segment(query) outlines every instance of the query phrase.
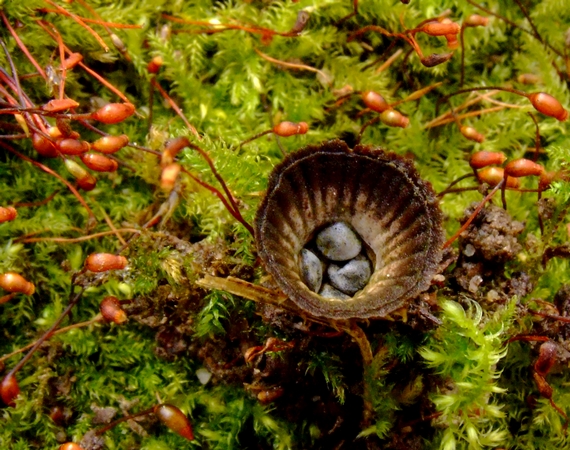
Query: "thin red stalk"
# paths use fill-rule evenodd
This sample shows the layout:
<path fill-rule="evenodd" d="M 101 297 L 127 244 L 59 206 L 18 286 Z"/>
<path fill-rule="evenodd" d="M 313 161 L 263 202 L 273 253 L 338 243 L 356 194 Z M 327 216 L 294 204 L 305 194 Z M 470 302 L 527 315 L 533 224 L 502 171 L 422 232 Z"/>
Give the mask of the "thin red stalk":
<path fill-rule="evenodd" d="M 130 24 L 124 24 L 104 21 L 100 17 L 96 12 L 85 3 L 78 0 L 84 6 L 97 16 L 100 19 L 92 19 L 80 16 L 81 20 L 85 22 L 92 23 L 105 27 L 113 28 L 128 29 L 138 29 L 142 28 L 142 25 Z M 41 8 L 40 11 L 46 13 L 59 13 L 63 15 L 70 16 L 69 11 L 68 13 L 67 9 L 65 13 L 61 11 L 47 8 Z"/>
<path fill-rule="evenodd" d="M 47 75 L 43 69 L 31 54 L 25 45 L 21 40 L 15 31 L 10 24 L 7 18 L 2 10 L 0 10 L 0 15 L 2 18 L 8 29 L 16 41 L 18 45 L 22 51 L 44 79 L 47 81 Z"/>
<path fill-rule="evenodd" d="M 252 236 L 254 236 L 254 231 L 250 224 L 244 219 L 232 198 L 231 194 L 228 194 L 231 204 L 228 201 L 220 191 L 214 187 L 200 179 L 196 176 L 191 173 L 182 166 L 182 171 L 188 175 L 194 180 L 202 186 L 210 191 L 220 199 L 224 206 L 233 217 L 245 227 Z M 222 179 L 221 183 L 227 193 L 227 188 L 225 184 Z"/>
<path fill-rule="evenodd" d="M 121 228 L 109 231 L 96 233 L 89 235 L 83 236 L 76 238 L 50 237 L 24 238 L 25 239 L 17 238 L 16 237 L 15 242 L 27 243 L 42 242 L 46 241 L 62 243 L 74 243 L 88 240 L 97 238 L 122 232 L 136 233 L 140 235 L 141 231 L 133 228 Z"/>
<path fill-rule="evenodd" d="M 115 87 L 101 76 L 87 66 L 83 62 L 79 62 L 78 65 L 95 78 L 110 90 L 122 99 L 125 103 L 131 103 L 127 97 Z M 55 41 L 56 39 L 54 34 L 47 27 L 45 21 L 41 20 L 37 20 L 37 22 Z M 64 48 L 67 54 L 72 54 L 71 50 L 66 46 L 64 44 Z M 55 28 L 54 24 L 50 24 L 51 26 Z"/>
<path fill-rule="evenodd" d="M 46 166 L 18 152 L 8 145 L 0 141 L 0 146 L 4 148 L 17 156 L 22 159 L 38 167 L 43 171 L 55 177 L 65 184 L 68 188 L 88 212 L 90 219 L 88 220 L 96 221 L 96 218 L 93 212 L 87 204 L 83 198 L 75 188 L 75 187 L 57 173 Z"/>
<path fill-rule="evenodd" d="M 163 18 L 182 24 L 195 25 L 206 27 L 205 32 L 209 34 L 232 30 L 242 30 L 247 32 L 269 36 L 277 35 L 285 37 L 292 37 L 297 35 L 290 32 L 282 32 L 266 28 L 249 25 L 249 26 L 237 24 L 215 24 L 205 21 L 186 20 L 165 14 L 161 14 Z"/>
<path fill-rule="evenodd" d="M 154 407 L 150 408 L 134 414 L 125 416 L 116 420 L 101 428 L 95 431 L 96 435 L 100 435 L 111 429 L 117 425 L 121 423 L 141 416 L 148 415 L 154 413 Z"/>
<path fill-rule="evenodd" d="M 78 302 L 83 292 L 82 288 L 72 299 L 66 308 L 59 317 L 49 329 L 38 339 L 34 345 L 29 351 L 10 371 L 4 378 L 13 377 L 18 372 L 31 357 L 35 352 L 42 344 L 44 342 L 50 338 L 66 316 L 70 313 L 72 309 Z"/>
<path fill-rule="evenodd" d="M 493 189 L 481 202 L 469 218 L 457 232 L 443 245 L 443 249 L 449 247 L 472 222 L 476 217 L 480 211 L 487 202 L 496 193 L 498 189 L 500 189 L 505 182 L 503 178 Z"/>
<path fill-rule="evenodd" d="M 151 80 L 152 85 L 157 88 L 163 97 L 171 106 L 182 119 L 193 134 L 200 140 L 202 140 L 198 133 L 196 129 L 190 123 L 185 116 L 182 111 L 174 101 L 163 88 L 159 84 L 154 77 Z"/>
<path fill-rule="evenodd" d="M 4 51 L 12 72 L 12 79 L 16 88 L 16 89 L 21 106 L 25 106 L 25 101 L 17 73 L 16 68 L 9 52 L 3 40 L 0 38 L 0 44 Z"/>
<path fill-rule="evenodd" d="M 93 35 L 97 41 L 103 48 L 107 52 L 109 51 L 109 47 L 105 43 L 98 33 L 94 30 L 82 20 L 82 18 L 73 13 L 66 10 L 62 7 L 58 5 L 50 0 L 43 0 L 55 7 L 60 13 L 70 17 L 74 20 L 81 26 L 86 29 L 89 33 Z"/>

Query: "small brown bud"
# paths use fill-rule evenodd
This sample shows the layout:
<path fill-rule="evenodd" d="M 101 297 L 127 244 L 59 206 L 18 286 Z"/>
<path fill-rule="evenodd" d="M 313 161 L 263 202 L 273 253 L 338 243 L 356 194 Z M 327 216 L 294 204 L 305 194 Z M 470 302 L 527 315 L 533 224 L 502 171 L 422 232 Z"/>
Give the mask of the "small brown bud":
<path fill-rule="evenodd" d="M 69 99 L 56 99 L 52 100 L 45 104 L 41 107 L 44 111 L 51 112 L 58 112 L 62 111 L 79 106 L 79 103 L 74 100 L 67 98 Z"/>
<path fill-rule="evenodd" d="M 68 138 L 60 139 L 55 143 L 62 154 L 69 155 L 80 155 L 87 152 L 91 146 L 85 141 Z"/>
<path fill-rule="evenodd" d="M 59 450 L 84 450 L 81 446 L 77 444 L 72 442 L 62 444 L 59 448 Z"/>
<path fill-rule="evenodd" d="M 122 324 L 127 320 L 127 316 L 124 310 L 122 309 L 120 301 L 114 296 L 107 296 L 101 301 L 100 306 L 100 310 L 101 314 L 105 320 L 109 322 L 113 322 L 117 324 Z"/>
<path fill-rule="evenodd" d="M 101 153 L 110 154 L 115 153 L 124 147 L 129 143 L 129 138 L 125 135 L 118 136 L 105 136 L 97 140 L 90 145 L 92 149 Z"/>
<path fill-rule="evenodd" d="M 470 126 L 460 126 L 460 131 L 463 136 L 468 139 L 476 142 L 481 143 L 485 140 L 485 136 L 477 131 L 476 129 Z"/>
<path fill-rule="evenodd" d="M 366 91 L 362 93 L 362 99 L 366 106 L 372 110 L 380 113 L 390 108 L 389 104 L 386 101 L 383 96 L 373 91 Z"/>
<path fill-rule="evenodd" d="M 276 135 L 283 137 L 287 137 L 300 134 L 305 134 L 308 130 L 308 123 L 304 122 L 297 123 L 285 121 L 274 126 L 273 131 Z"/>
<path fill-rule="evenodd" d="M 154 409 L 155 414 L 161 421 L 164 424 L 174 432 L 188 440 L 193 440 L 194 438 L 192 427 L 189 421 L 183 412 L 178 408 L 169 404 L 158 404 Z"/>
<path fill-rule="evenodd" d="M 506 165 L 504 170 L 506 174 L 513 177 L 536 176 L 540 176 L 545 171 L 543 166 L 532 161 L 527 159 L 521 158 L 510 162 Z"/>
<path fill-rule="evenodd" d="M 45 157 L 53 158 L 58 155 L 58 150 L 55 144 L 46 137 L 38 133 L 33 133 L 32 138 L 32 144 L 35 150 L 41 155 Z"/>
<path fill-rule="evenodd" d="M 496 167 L 488 167 L 484 169 L 477 172 L 479 180 L 493 187 L 500 183 L 504 178 L 504 169 Z M 508 176 L 506 183 L 506 187 L 515 189 L 519 188 L 520 184 L 519 179 Z"/>
<path fill-rule="evenodd" d="M 110 103 L 91 114 L 91 118 L 100 122 L 107 124 L 113 124 L 121 122 L 132 115 L 135 111 L 135 106 L 130 103 Z"/>
<path fill-rule="evenodd" d="M 120 270 L 125 268 L 128 262 L 124 256 L 111 254 L 107 253 L 93 253 L 88 256 L 85 261 L 85 268 L 90 271 L 95 272 L 103 272 L 111 270 Z"/>
<path fill-rule="evenodd" d="M 560 121 L 565 121 L 568 117 L 568 111 L 564 109 L 560 102 L 552 96 L 546 93 L 539 92 L 537 93 L 533 93 L 528 96 L 529 99 L 536 110 L 548 116 L 553 117 Z"/>
<path fill-rule="evenodd" d="M 19 395 L 20 391 L 18 383 L 14 375 L 9 374 L 4 377 L 0 383 L 0 397 L 5 404 L 14 408 L 15 404 L 15 398 Z"/>
<path fill-rule="evenodd" d="M 505 154 L 501 152 L 478 151 L 474 153 L 470 158 L 469 163 L 471 167 L 475 169 L 480 169 L 492 165 L 501 165 L 507 158 Z"/>
<path fill-rule="evenodd" d="M 160 56 L 156 56 L 151 59 L 147 65 L 147 72 L 153 74 L 154 74 L 158 73 L 163 64 L 163 58 Z"/>
<path fill-rule="evenodd" d="M 409 119 L 398 111 L 391 109 L 387 109 L 389 110 L 383 111 L 380 115 L 380 120 L 385 124 L 389 126 L 406 128 L 409 124 Z"/>
<path fill-rule="evenodd" d="M 99 172 L 113 172 L 117 170 L 118 166 L 118 162 L 103 155 L 93 153 L 89 153 L 80 156 L 83 163 L 90 169 Z"/>
<path fill-rule="evenodd" d="M 418 31 L 423 32 L 431 36 L 436 36 L 455 35 L 459 33 L 461 28 L 459 24 L 453 22 L 448 19 L 448 21 L 443 21 L 439 22 L 437 21 L 425 23 Z"/>
<path fill-rule="evenodd" d="M 28 281 L 23 277 L 17 273 L 13 272 L 6 272 L 0 276 L 0 287 L 6 291 L 13 293 L 22 293 L 26 295 L 31 295 L 35 292 L 35 288 L 34 284 Z"/>
<path fill-rule="evenodd" d="M 17 216 L 18 215 L 17 210 L 13 207 L 9 206 L 11 207 L 0 207 L 0 223 L 1 223 L 14 220 Z"/>

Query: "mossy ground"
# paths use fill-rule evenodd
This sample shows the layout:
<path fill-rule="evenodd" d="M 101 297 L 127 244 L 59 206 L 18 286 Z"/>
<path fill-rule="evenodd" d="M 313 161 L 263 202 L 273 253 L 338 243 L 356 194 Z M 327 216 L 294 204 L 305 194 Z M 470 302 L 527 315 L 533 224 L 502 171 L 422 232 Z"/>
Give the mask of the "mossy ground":
<path fill-rule="evenodd" d="M 478 258 L 484 277 L 476 290 L 460 285 L 453 264 L 444 273 L 446 279 L 421 297 L 442 324 L 436 325 L 412 307 L 407 323 L 378 321 L 362 324 L 374 351 L 374 360 L 363 376 L 360 352 L 348 336 L 221 291 L 205 292 L 195 282 L 205 274 L 237 277 L 257 283 L 266 275 L 256 263 L 254 240 L 211 193 L 183 174 L 176 187 L 180 202 L 158 226 L 146 230 L 122 253 L 130 259 L 128 269 L 100 277 L 72 278 L 90 252 L 116 252 L 122 245 L 114 235 L 73 242 L 46 238 L 76 238 L 110 229 L 106 217 L 118 228 L 141 228 L 169 197 L 159 186 L 160 168 L 157 156 L 125 147 L 116 156 L 126 164 L 113 174 L 97 174 L 97 188 L 83 195 L 98 220 L 88 232 L 88 213 L 60 181 L 3 148 L 0 160 L 0 206 L 17 206 L 18 219 L 0 225 L 0 273 L 15 270 L 37 286 L 34 296 L 19 295 L 0 307 L 0 356 L 31 343 L 54 323 L 79 284 L 88 287 L 65 325 L 91 320 L 98 313 L 101 297 L 112 294 L 125 301 L 130 320 L 121 326 L 98 323 L 53 336 L 17 375 L 21 391 L 15 406 L 0 408 L 0 449 L 56 449 L 63 441 L 82 441 L 85 449 L 252 448 L 474 448 L 570 448 L 564 419 L 538 391 L 530 371 L 538 353 L 537 344 L 508 341 L 518 334 L 541 334 L 558 343 L 560 361 L 547 379 L 553 389 L 553 400 L 568 415 L 570 411 L 569 375 L 566 354 L 570 349 L 564 327 L 528 313 L 551 301 L 570 276 L 564 247 L 544 265 L 543 252 L 566 243 L 570 187 L 562 181 L 542 195 L 554 202 L 540 234 L 536 193 L 507 192 L 508 213 L 526 225 L 516 254 L 485 272 L 491 261 Z M 373 90 L 393 103 L 426 86 L 443 83 L 422 97 L 396 106 L 411 122 L 405 130 L 376 123 L 365 130 L 361 143 L 379 145 L 411 159 L 438 193 L 459 176 L 469 173 L 468 156 L 475 150 L 503 151 L 510 160 L 531 155 L 535 147 L 535 115 L 540 132 L 540 161 L 549 170 L 562 170 L 570 158 L 568 125 L 536 112 L 526 98 L 502 92 L 457 113 L 496 109 L 462 120 L 487 136 L 483 144 L 464 139 L 455 123 L 429 126 L 439 114 L 464 103 L 470 94 L 452 97 L 449 104 L 437 101 L 463 87 L 496 86 L 547 92 L 569 105 L 570 2 L 563 0 L 508 2 L 492 0 L 481 5 L 504 18 L 492 17 L 466 0 L 361 0 L 357 15 L 341 22 L 352 10 L 352 1 L 89 1 L 104 21 L 140 25 L 132 29 L 113 29 L 127 48 L 128 58 L 115 49 L 102 26 L 92 25 L 111 48 L 105 52 L 95 38 L 69 16 L 53 13 L 54 5 L 40 0 L 0 1 L 0 7 L 40 66 L 55 69 L 51 84 L 32 74 L 37 72 L 4 26 L 0 35 L 14 61 L 24 92 L 39 106 L 57 96 L 58 45 L 37 24 L 39 18 L 55 24 L 68 48 L 83 55 L 85 63 L 121 90 L 137 108 L 137 115 L 119 124 L 101 126 L 108 134 L 127 134 L 131 142 L 161 151 L 168 138 L 186 136 L 207 151 L 238 202 L 244 219 L 251 224 L 271 170 L 288 151 L 338 137 L 354 145 L 362 125 L 375 114 L 358 114 L 365 108 L 359 95 L 340 97 L 339 91 L 349 85 L 354 93 Z M 353 36 L 363 26 L 376 25 L 394 33 L 444 13 L 460 24 L 473 13 L 491 17 L 488 26 L 464 29 L 464 44 L 446 64 L 425 68 L 405 41 L 371 31 Z M 100 408 L 115 408 L 116 417 L 148 408 L 159 402 L 174 403 L 189 416 L 197 439 L 188 443 L 151 418 L 122 424 L 89 443 L 86 438 L 106 420 Z M 95 110 L 99 100 L 118 101 L 117 96 L 77 67 L 67 72 L 65 94 L 80 103 L 77 113 Z M 61 159 L 39 158 L 28 139 L 7 139 L 22 132 L 11 114 L 0 116 L 1 141 L 73 182 Z M 148 60 L 159 55 L 164 61 L 157 78 L 202 137 L 199 141 L 156 92 L 150 125 Z M 465 208 L 483 197 L 476 190 L 445 195 L 441 201 L 448 236 L 457 230 Z M 269 134 L 238 149 L 238 143 L 284 120 L 310 123 L 307 135 L 277 139 Z M 188 148 L 178 157 L 185 170 L 219 187 L 204 158 Z M 290 349 L 266 354 L 246 365 L 243 355 L 248 348 L 264 344 L 269 336 L 293 343 Z M 416 34 L 425 55 L 448 52 L 445 38 Z M 308 23 L 297 36 L 269 36 L 251 28 L 289 32 L 302 9 L 309 13 Z M 80 2 L 60 4 L 81 17 L 95 18 L 93 13 Z M 372 403 L 374 418 L 362 425 L 363 397 Z M 202 386 L 195 373 L 204 366 L 214 377 Z M 93 141 L 98 135 L 72 121 L 84 140 Z M 400 48 L 403 52 L 386 70 L 376 70 Z M 523 73 L 539 77 L 532 86 L 518 82 Z M 3 361 L 5 374 L 21 357 L 15 355 Z M 267 60 L 262 55 L 306 67 L 289 67 Z M 0 67 L 12 75 L 5 53 L 0 53 Z M 246 25 L 251 29 L 220 29 L 216 24 Z M 49 418 L 55 407 L 64 412 L 59 420 Z M 536 180 L 524 179 L 524 188 L 536 187 Z M 273 402 L 259 402 L 262 396 L 276 397 Z M 196 22 L 182 24 L 167 16 Z M 18 97 L 4 81 L 0 86 Z"/>

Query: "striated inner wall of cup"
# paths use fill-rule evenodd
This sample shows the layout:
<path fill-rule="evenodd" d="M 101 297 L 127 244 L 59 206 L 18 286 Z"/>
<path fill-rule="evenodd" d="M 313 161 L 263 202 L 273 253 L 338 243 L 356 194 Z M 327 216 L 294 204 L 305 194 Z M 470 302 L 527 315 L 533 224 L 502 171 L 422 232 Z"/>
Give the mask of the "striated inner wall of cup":
<path fill-rule="evenodd" d="M 259 254 L 268 272 L 272 274 L 280 288 L 302 309 L 315 316 L 340 319 L 382 317 L 405 305 L 408 300 L 427 288 L 439 264 L 444 236 L 441 226 L 441 214 L 430 184 L 420 179 L 412 165 L 395 155 L 367 146 L 357 146 L 353 151 L 342 141 L 334 140 L 318 146 L 310 146 L 287 157 L 273 172 L 266 195 L 258 211 L 256 221 L 256 239 Z M 325 298 L 310 290 L 303 281 L 300 271 L 300 252 L 319 230 L 336 221 L 349 223 L 373 253 L 374 270 L 366 287 L 347 300 Z"/>

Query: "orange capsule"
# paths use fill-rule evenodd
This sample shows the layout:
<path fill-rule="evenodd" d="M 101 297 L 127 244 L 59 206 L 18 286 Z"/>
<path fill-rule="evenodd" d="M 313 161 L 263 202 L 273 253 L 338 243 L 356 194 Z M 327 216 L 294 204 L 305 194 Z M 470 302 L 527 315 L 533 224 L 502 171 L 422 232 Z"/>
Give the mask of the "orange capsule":
<path fill-rule="evenodd" d="M 287 137 L 300 134 L 305 134 L 308 130 L 308 124 L 305 122 L 296 123 L 287 121 L 284 121 L 274 126 L 273 131 L 276 135 L 283 137 Z"/>
<path fill-rule="evenodd" d="M 56 145 L 50 140 L 46 137 L 38 133 L 33 133 L 32 138 L 32 144 L 35 150 L 41 155 L 45 157 L 53 158 L 58 155 L 58 151 Z"/>
<path fill-rule="evenodd" d="M 113 322 L 117 324 L 121 324 L 127 320 L 126 312 L 122 309 L 120 301 L 116 297 L 112 296 L 107 296 L 101 301 L 100 306 L 100 312 L 104 319 L 109 322 Z"/>
<path fill-rule="evenodd" d="M 135 106 L 130 103 L 110 103 L 91 114 L 91 118 L 100 122 L 107 124 L 113 124 L 121 122 L 132 115 L 135 111 Z"/>
<path fill-rule="evenodd" d="M 4 377 L 0 383 L 0 396 L 3 402 L 7 405 L 13 407 L 15 406 L 15 398 L 19 395 L 20 391 L 18 383 L 14 375 L 9 374 Z"/>
<path fill-rule="evenodd" d="M 88 142 L 80 140 L 68 138 L 60 139 L 55 143 L 62 154 L 69 155 L 80 155 L 87 152 L 89 150 L 90 146 Z"/>
<path fill-rule="evenodd" d="M 74 100 L 67 98 L 69 99 L 55 99 L 50 101 L 42 106 L 41 109 L 48 112 L 60 112 L 72 108 L 79 106 L 79 103 Z"/>
<path fill-rule="evenodd" d="M 90 271 L 95 272 L 103 272 L 111 270 L 121 270 L 125 268 L 128 262 L 124 256 L 111 254 L 107 253 L 93 253 L 88 256 L 85 261 L 85 268 Z"/>
<path fill-rule="evenodd" d="M 489 19 L 488 17 L 481 16 L 476 14 L 472 14 L 466 18 L 463 24 L 467 27 L 486 26 L 488 25 Z"/>
<path fill-rule="evenodd" d="M 476 142 L 481 143 L 485 140 L 485 136 L 477 131 L 476 129 L 470 126 L 460 126 L 460 131 L 463 136 L 468 139 Z"/>
<path fill-rule="evenodd" d="M 11 207 L 0 207 L 0 223 L 1 223 L 14 220 L 17 216 L 18 215 L 17 210 L 13 207 L 9 206 Z"/>
<path fill-rule="evenodd" d="M 154 413 L 166 426 L 176 433 L 188 440 L 193 440 L 194 438 L 192 427 L 189 421 L 183 412 L 178 408 L 169 404 L 160 404 L 154 407 Z"/>
<path fill-rule="evenodd" d="M 90 145 L 92 149 L 101 153 L 110 154 L 115 153 L 124 147 L 129 143 L 129 138 L 125 135 L 118 136 L 105 136 L 97 140 Z"/>
<path fill-rule="evenodd" d="M 506 174 L 513 177 L 536 176 L 540 176 L 545 171 L 543 166 L 532 161 L 527 159 L 522 158 L 520 159 L 514 160 L 508 163 L 507 164 L 504 169 Z"/>
<path fill-rule="evenodd" d="M 565 121 L 568 117 L 568 111 L 564 109 L 560 102 L 552 96 L 546 93 L 543 92 L 533 93 L 527 96 L 536 110 L 548 116 L 553 117 L 560 121 Z"/>
<path fill-rule="evenodd" d="M 77 444 L 72 442 L 62 444 L 59 448 L 59 450 L 84 450 L 81 446 Z"/>
<path fill-rule="evenodd" d="M 14 272 L 6 272 L 0 276 L 0 288 L 12 293 L 22 293 L 26 295 L 31 295 L 35 292 L 35 288 L 34 284 L 28 281 L 20 275 Z"/>
<path fill-rule="evenodd" d="M 113 172 L 117 170 L 118 166 L 118 162 L 114 160 L 103 155 L 93 153 L 89 153 L 80 156 L 82 161 L 89 169 L 100 172 Z"/>
<path fill-rule="evenodd" d="M 153 74 L 154 74 L 158 73 L 160 69 L 163 64 L 163 58 L 160 56 L 156 56 L 151 59 L 151 60 L 147 65 L 147 72 Z"/>
<path fill-rule="evenodd" d="M 385 124 L 389 126 L 406 128 L 409 124 L 409 119 L 398 111 L 391 109 L 387 109 L 389 110 L 383 111 L 380 115 L 380 120 Z"/>
<path fill-rule="evenodd" d="M 450 21 L 443 21 L 439 22 L 437 21 L 425 23 L 418 31 L 423 32 L 431 36 L 436 36 L 455 35 L 460 32 L 460 25 L 451 21 L 448 19 Z"/>
<path fill-rule="evenodd" d="M 93 175 L 89 174 L 87 175 L 89 176 L 79 179 L 76 180 L 76 183 L 79 188 L 85 191 L 91 191 L 96 188 L 97 180 Z"/>
<path fill-rule="evenodd" d="M 372 110 L 380 113 L 390 108 L 389 104 L 386 101 L 383 96 L 373 91 L 366 91 L 362 93 L 362 99 L 366 106 Z"/>
<path fill-rule="evenodd" d="M 181 166 L 177 163 L 172 163 L 163 167 L 161 173 L 161 178 L 160 180 L 161 188 L 169 191 L 173 189 L 181 169 Z"/>
<path fill-rule="evenodd" d="M 478 151 L 474 153 L 470 158 L 469 163 L 472 168 L 476 169 L 480 169 L 487 166 L 494 165 L 501 165 L 507 158 L 505 154 L 501 152 Z"/>
<path fill-rule="evenodd" d="M 481 181 L 493 187 L 500 183 L 504 178 L 504 171 L 502 168 L 494 167 L 488 167 L 484 169 L 479 171 L 478 171 L 477 175 L 480 180 Z M 518 188 L 520 185 L 519 179 L 508 176 L 506 183 L 506 187 L 511 188 Z"/>

